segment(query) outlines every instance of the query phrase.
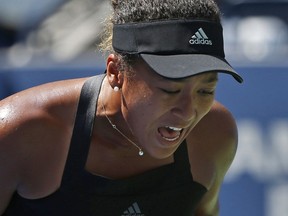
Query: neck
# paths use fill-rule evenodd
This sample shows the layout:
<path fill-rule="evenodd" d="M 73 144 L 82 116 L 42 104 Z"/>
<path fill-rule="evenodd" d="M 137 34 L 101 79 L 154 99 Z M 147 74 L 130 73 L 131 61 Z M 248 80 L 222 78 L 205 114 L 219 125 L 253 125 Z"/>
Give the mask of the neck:
<path fill-rule="evenodd" d="M 144 153 L 137 143 L 136 145 L 136 142 L 132 141 L 132 139 L 127 136 L 124 131 L 120 129 L 119 130 L 118 125 L 115 124 L 108 116 L 105 105 L 103 104 L 103 100 L 100 104 L 101 104 L 101 107 L 103 112 L 105 116 L 105 117 L 113 129 L 125 139 L 129 144 L 131 144 L 138 149 L 138 152 L 139 156 L 143 156 Z"/>

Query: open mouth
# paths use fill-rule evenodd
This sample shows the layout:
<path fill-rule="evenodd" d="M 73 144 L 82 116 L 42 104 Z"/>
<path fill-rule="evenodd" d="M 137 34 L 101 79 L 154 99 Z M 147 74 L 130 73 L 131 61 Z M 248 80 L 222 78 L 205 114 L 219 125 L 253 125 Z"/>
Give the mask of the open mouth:
<path fill-rule="evenodd" d="M 169 126 L 164 126 L 166 127 L 162 127 L 158 128 L 158 131 L 162 138 L 165 139 L 165 140 L 170 142 L 175 141 L 179 138 L 183 129 L 184 128 L 180 128 Z"/>

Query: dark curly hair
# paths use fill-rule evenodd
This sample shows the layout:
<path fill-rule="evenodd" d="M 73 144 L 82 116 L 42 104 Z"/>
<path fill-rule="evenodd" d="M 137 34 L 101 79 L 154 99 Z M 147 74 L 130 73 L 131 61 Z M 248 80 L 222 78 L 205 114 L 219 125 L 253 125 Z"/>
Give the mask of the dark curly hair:
<path fill-rule="evenodd" d="M 114 12 L 112 19 L 112 23 L 117 24 L 121 23 L 136 22 L 140 22 L 152 20 L 160 20 L 180 18 L 186 18 L 196 19 L 198 18 L 211 20 L 216 21 L 220 21 L 219 14 L 219 8 L 213 0 L 131 0 L 112 0 L 112 4 Z"/>

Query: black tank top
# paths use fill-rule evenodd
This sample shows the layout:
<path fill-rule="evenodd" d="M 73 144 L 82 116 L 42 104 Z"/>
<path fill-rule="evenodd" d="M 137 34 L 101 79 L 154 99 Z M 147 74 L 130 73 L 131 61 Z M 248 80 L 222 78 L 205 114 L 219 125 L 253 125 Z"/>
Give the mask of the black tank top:
<path fill-rule="evenodd" d="M 190 171 L 190 166 L 185 142 L 183 142 L 174 154 L 174 163 L 160 167 L 126 179 L 116 180 L 111 180 L 98 176 L 93 175 L 84 169 L 88 153 L 95 114 L 96 104 L 98 97 L 101 83 L 105 75 L 98 75 L 87 80 L 83 86 L 80 98 L 70 147 L 64 171 L 60 188 L 52 194 L 46 197 L 39 199 L 26 199 L 15 193 L 9 205 L 4 214 L 4 216 L 96 216 L 189 216 L 194 215 L 194 211 L 197 204 L 202 197 L 207 191 L 205 187 L 194 181 Z"/>

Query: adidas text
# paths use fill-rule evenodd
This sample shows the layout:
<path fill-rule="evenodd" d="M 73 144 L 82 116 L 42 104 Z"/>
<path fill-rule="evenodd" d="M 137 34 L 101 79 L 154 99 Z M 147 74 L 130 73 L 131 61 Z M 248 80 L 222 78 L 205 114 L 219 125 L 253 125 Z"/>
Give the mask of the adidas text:
<path fill-rule="evenodd" d="M 197 44 L 208 45 L 212 45 L 212 41 L 210 40 L 202 39 L 196 38 L 198 39 L 190 39 L 189 42 L 191 45 Z"/>

